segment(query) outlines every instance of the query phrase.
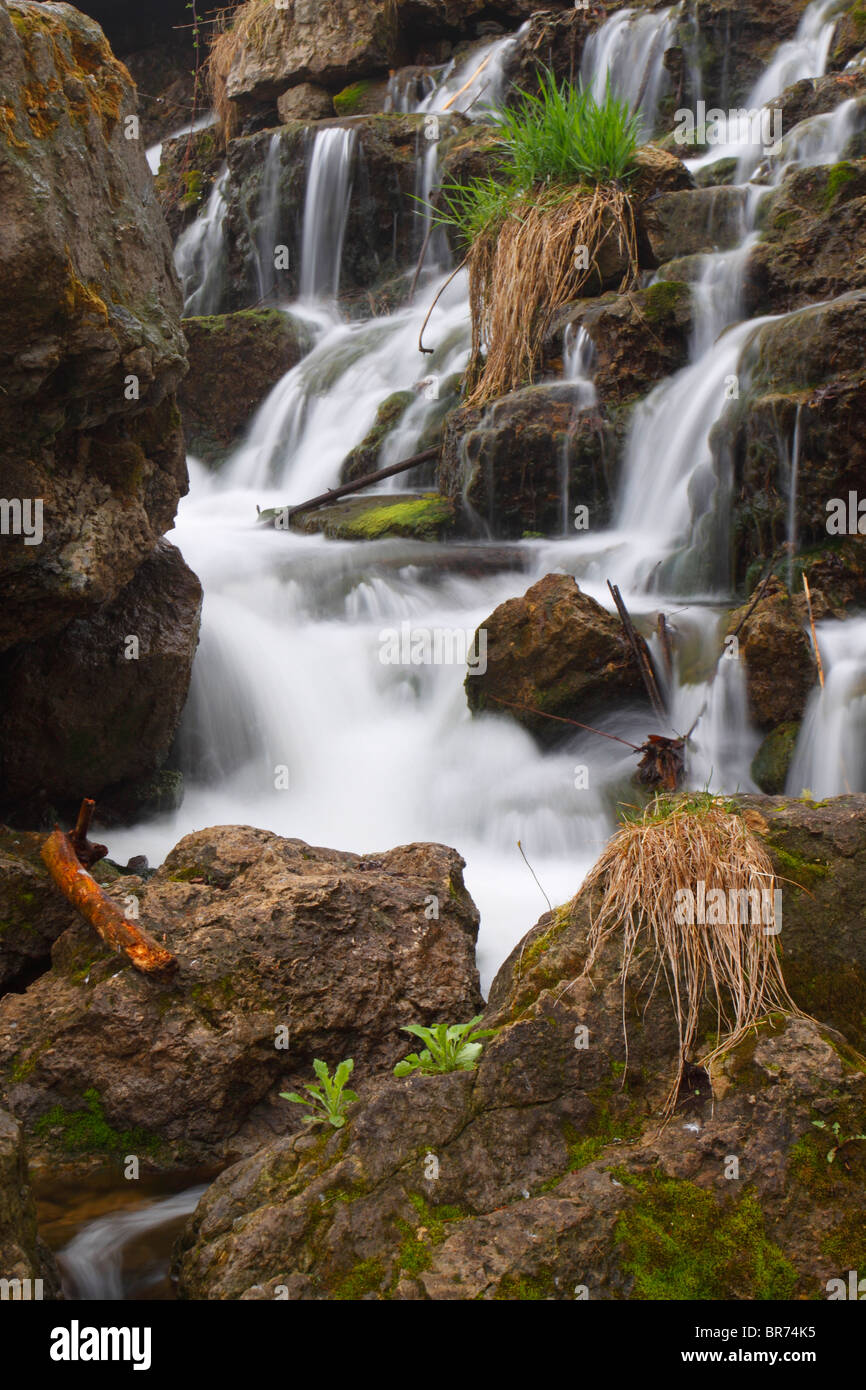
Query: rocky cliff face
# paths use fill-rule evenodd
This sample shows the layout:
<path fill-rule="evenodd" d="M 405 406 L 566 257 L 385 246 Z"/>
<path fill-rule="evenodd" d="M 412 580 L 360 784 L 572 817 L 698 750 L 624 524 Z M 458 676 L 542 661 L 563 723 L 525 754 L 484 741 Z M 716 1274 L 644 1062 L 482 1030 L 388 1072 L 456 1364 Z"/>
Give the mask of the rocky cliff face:
<path fill-rule="evenodd" d="M 0 198 L 4 211 L 0 235 L 0 488 L 5 504 L 0 566 L 4 595 L 0 623 L 1 681 L 21 666 L 30 644 L 65 633 L 73 619 L 87 623 L 128 589 L 170 525 L 187 483 L 183 438 L 174 394 L 186 368 L 179 293 L 169 240 L 144 154 L 133 83 L 95 23 L 68 5 L 12 0 L 0 10 Z M 47 698 L 69 697 L 72 723 L 76 704 L 87 719 L 103 698 L 88 669 L 85 631 L 69 642 L 64 671 L 56 670 Z M 0 799 L 6 807 L 24 797 L 52 794 L 35 764 L 9 785 L 8 746 L 0 750 L 5 776 Z M 176 693 L 159 714 L 166 746 L 178 714 Z M 182 617 L 189 649 L 195 646 L 197 610 L 194 604 Z M 125 610 L 125 632 L 135 635 L 138 616 L 134 606 Z M 106 662 L 123 661 L 123 650 L 103 651 Z"/>

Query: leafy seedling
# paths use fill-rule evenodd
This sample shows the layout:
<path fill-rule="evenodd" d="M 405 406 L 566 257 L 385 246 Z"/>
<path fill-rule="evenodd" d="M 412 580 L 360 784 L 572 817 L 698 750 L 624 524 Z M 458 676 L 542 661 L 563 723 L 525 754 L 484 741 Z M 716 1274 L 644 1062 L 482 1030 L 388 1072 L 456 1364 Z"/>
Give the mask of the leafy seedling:
<path fill-rule="evenodd" d="M 859 1134 L 843 1135 L 839 1122 L 835 1122 L 830 1126 L 823 1120 L 812 1121 L 813 1126 L 822 1130 L 829 1130 L 836 1141 L 826 1155 L 828 1164 L 832 1164 L 835 1160 L 837 1154 L 843 1147 L 852 1142 L 859 1141 L 866 1141 L 866 1134 Z"/>
<path fill-rule="evenodd" d="M 403 1030 L 419 1038 L 427 1046 L 419 1053 L 412 1053 L 394 1067 L 394 1076 L 403 1077 L 417 1070 L 427 1075 L 474 1069 L 483 1048 L 483 1040 L 495 1035 L 496 1029 L 476 1030 L 482 1015 L 477 1015 L 467 1023 L 458 1025 L 441 1024 L 428 1027 L 413 1024 L 404 1026 Z"/>
<path fill-rule="evenodd" d="M 313 1064 L 315 1073 L 322 1085 L 308 1085 L 304 1088 L 312 1099 L 308 1099 L 296 1092 L 280 1093 L 281 1098 L 308 1107 L 311 1113 L 304 1117 L 304 1122 L 310 1124 L 330 1124 L 335 1128 L 342 1128 L 346 1122 L 345 1112 L 348 1105 L 358 1099 L 357 1093 L 345 1087 L 354 1067 L 353 1059 L 344 1059 L 337 1066 L 332 1079 L 326 1062 L 316 1058 Z"/>

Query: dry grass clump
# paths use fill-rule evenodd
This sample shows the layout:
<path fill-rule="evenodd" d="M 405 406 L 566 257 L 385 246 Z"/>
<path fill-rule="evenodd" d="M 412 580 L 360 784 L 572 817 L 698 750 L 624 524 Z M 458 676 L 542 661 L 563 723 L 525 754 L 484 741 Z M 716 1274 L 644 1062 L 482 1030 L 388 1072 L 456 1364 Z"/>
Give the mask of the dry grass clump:
<path fill-rule="evenodd" d="M 217 116 L 224 145 L 230 140 L 237 130 L 238 120 L 237 106 L 227 96 L 228 78 L 237 57 L 244 47 L 253 46 L 271 30 L 282 27 L 286 12 L 277 10 L 272 0 L 247 0 L 247 3 L 220 11 L 216 18 L 205 68 L 207 82 L 213 108 Z"/>
<path fill-rule="evenodd" d="M 582 974 L 588 974 L 603 947 L 614 937 L 620 937 L 624 1020 L 626 982 L 631 965 L 647 959 L 640 987 L 650 981 L 648 1003 L 663 976 L 675 1011 L 679 1038 L 679 1069 L 666 1102 L 666 1116 L 675 1109 L 686 1061 L 696 1061 L 705 1068 L 739 1041 L 749 1029 L 772 1013 L 803 1016 L 789 996 L 776 949 L 775 876 L 767 851 L 742 818 L 711 797 L 704 805 L 653 803 L 639 820 L 621 825 L 582 887 L 582 895 L 601 889 L 602 900 L 591 921 L 588 956 Z M 708 904 L 726 902 L 725 921 L 688 922 L 678 890 L 689 890 L 698 898 L 700 884 L 704 884 L 708 918 L 722 915 Z M 698 1058 L 693 1057 L 701 1011 L 709 998 L 716 1010 L 717 1045 Z M 725 898 L 710 894 L 720 889 Z"/>
<path fill-rule="evenodd" d="M 475 237 L 467 256 L 472 324 L 472 353 L 466 379 L 467 405 L 479 406 L 535 379 L 546 333 L 557 310 L 577 298 L 590 278 L 600 279 L 599 263 L 602 258 L 625 266 L 621 289 L 632 284 L 637 272 L 637 237 L 633 207 L 627 193 L 615 186 L 597 185 L 591 188 L 544 193 L 515 202 L 504 220 L 488 226 Z"/>

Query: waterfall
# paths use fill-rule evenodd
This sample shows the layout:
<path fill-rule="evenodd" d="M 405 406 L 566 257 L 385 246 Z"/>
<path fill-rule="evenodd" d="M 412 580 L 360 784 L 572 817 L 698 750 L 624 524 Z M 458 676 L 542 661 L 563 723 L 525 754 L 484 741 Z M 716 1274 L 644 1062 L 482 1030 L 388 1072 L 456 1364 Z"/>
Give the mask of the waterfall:
<path fill-rule="evenodd" d="M 463 542 L 442 546 L 403 540 L 336 544 L 318 536 L 255 529 L 255 508 L 299 502 L 337 483 L 343 458 L 368 432 L 383 401 L 395 391 L 414 390 L 411 403 L 379 455 L 387 463 L 411 453 L 439 406 L 435 390 L 465 366 L 470 341 L 466 277 L 462 272 L 444 292 L 424 334 L 433 358 L 420 358 L 417 338 L 428 306 L 445 278 L 441 267 L 415 303 L 383 318 L 343 323 L 334 305 L 356 153 L 351 129 L 319 129 L 312 146 L 303 219 L 302 300 L 290 309 L 310 326 L 313 348 L 273 389 L 218 477 L 191 464 L 191 493 L 181 504 L 174 538 L 205 585 L 203 631 L 179 745 L 188 790 L 182 809 L 144 826 L 112 833 L 112 855 L 146 852 L 155 863 L 192 826 L 242 820 L 317 842 L 366 852 L 415 839 L 454 843 L 467 860 L 466 881 L 481 911 L 479 961 L 484 983 L 545 903 L 515 848 L 519 838 L 551 900 L 570 898 L 611 831 L 610 806 L 634 772 L 631 754 L 588 734 L 543 753 L 524 730 L 504 717 L 470 718 L 463 689 L 465 669 L 452 666 L 395 667 L 381 663 L 381 632 L 400 623 L 472 631 L 499 605 L 555 569 L 577 575 L 583 590 L 607 604 L 606 577 L 618 581 L 635 618 L 651 626 L 661 603 L 679 631 L 669 734 L 688 728 L 700 712 L 689 781 L 725 792 L 751 787 L 749 768 L 759 737 L 750 727 L 742 663 L 723 660 L 715 673 L 726 587 L 728 480 L 715 474 L 709 440 L 764 318 L 742 323 L 742 270 L 756 232 L 758 202 L 796 159 L 823 160 L 855 128 L 859 107 L 850 108 L 790 131 L 758 183 L 745 189 L 740 245 L 705 259 L 695 285 L 695 319 L 688 364 L 636 406 L 625 452 L 614 526 L 581 534 L 568 529 L 567 458 L 562 457 L 563 536 L 516 545 Z M 584 59 L 586 80 L 610 76 L 646 110 L 663 96 L 662 54 L 678 10 L 613 15 Z M 490 54 L 489 64 L 451 108 L 478 114 L 507 69 L 512 35 L 443 70 L 434 89 L 405 88 L 407 104 L 436 115 Z M 579 330 L 564 342 L 564 383 L 579 410 L 593 403 L 591 343 Z M 640 744 L 651 729 L 645 712 L 625 709 L 601 718 L 602 726 Z M 800 68 L 825 62 L 811 40 L 818 4 L 801 24 Z M 426 188 L 435 176 L 435 147 L 420 137 L 418 187 Z M 817 713 L 800 735 L 805 757 L 814 746 Z M 273 785 L 276 765 L 290 767 L 288 790 Z M 856 698 L 832 717 L 849 726 Z M 589 787 L 576 785 L 575 765 L 589 767 Z"/>
<path fill-rule="evenodd" d="M 787 795 L 800 796 L 808 789 L 817 799 L 852 792 L 866 792 L 866 616 L 842 621 L 828 621 L 817 624 L 817 640 L 825 671 L 825 688 L 816 687 L 808 703 L 786 784 Z"/>
<path fill-rule="evenodd" d="M 413 109 L 420 112 L 440 112 L 446 110 L 467 114 L 472 120 L 490 120 L 502 106 L 508 81 L 508 68 L 529 26 L 527 20 L 515 34 L 498 38 L 476 50 L 461 63 L 450 62 L 442 70 L 438 81 L 432 90 L 426 93 Z"/>
<path fill-rule="evenodd" d="M 664 55 L 672 40 L 682 6 L 678 5 L 652 13 L 625 9 L 612 14 L 601 27 L 590 34 L 584 46 L 580 74 L 583 84 L 591 90 L 596 100 L 602 101 L 609 81 L 614 95 L 641 113 L 645 134 L 648 139 L 654 129 L 659 103 L 670 83 L 664 66 Z"/>
<path fill-rule="evenodd" d="M 278 242 L 278 230 L 280 206 L 281 137 L 279 131 L 271 136 L 263 168 L 258 213 L 258 228 L 255 247 L 259 300 L 264 301 L 273 297 L 277 284 L 275 264 L 275 249 Z"/>
<path fill-rule="evenodd" d="M 182 232 L 175 249 L 175 265 L 184 289 L 184 317 L 220 312 L 224 292 L 227 256 L 224 234 L 224 223 L 227 210 L 226 191 L 229 175 L 225 166 L 215 181 L 204 212 Z"/>
<path fill-rule="evenodd" d="M 209 111 L 191 123 L 186 124 L 161 141 L 147 148 L 146 157 L 151 171 L 154 176 L 158 175 L 161 160 L 163 145 L 187 135 L 193 134 L 208 128 L 216 123 L 216 116 L 213 111 Z"/>
<path fill-rule="evenodd" d="M 343 246 L 350 205 L 356 133 L 353 129 L 329 128 L 317 132 L 314 138 L 308 168 L 302 237 L 300 296 L 303 301 L 322 297 L 335 299 L 338 293 Z"/>

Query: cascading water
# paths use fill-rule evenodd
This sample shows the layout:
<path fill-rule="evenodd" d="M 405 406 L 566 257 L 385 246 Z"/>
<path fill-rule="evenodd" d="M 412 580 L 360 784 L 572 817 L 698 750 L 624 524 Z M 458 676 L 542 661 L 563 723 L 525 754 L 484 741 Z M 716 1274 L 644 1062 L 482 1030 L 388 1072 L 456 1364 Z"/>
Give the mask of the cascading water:
<path fill-rule="evenodd" d="M 347 324 L 320 297 L 334 296 L 351 182 L 353 131 L 321 130 L 311 153 L 304 221 L 301 306 L 315 340 L 312 350 L 275 388 L 219 479 L 192 467 L 192 491 L 181 507 L 175 538 L 206 587 L 203 635 L 180 742 L 189 791 L 179 813 L 113 838 L 113 850 L 161 855 L 191 826 L 240 819 L 359 851 L 416 839 L 438 838 L 457 845 L 468 859 L 467 881 L 482 911 L 479 960 L 485 980 L 543 903 L 515 848 L 520 838 L 549 896 L 560 900 L 572 893 L 611 828 L 608 809 L 616 784 L 633 770 L 628 758 L 586 735 L 566 751 L 542 755 L 525 732 L 503 719 L 470 720 L 462 688 L 464 667 L 392 667 L 381 661 L 382 633 L 403 623 L 471 632 L 496 606 L 556 567 L 579 575 L 582 588 L 605 602 L 604 578 L 617 578 L 635 614 L 656 611 L 645 589 L 680 592 L 694 581 L 696 560 L 724 549 L 708 441 L 745 347 L 763 320 L 737 325 L 742 262 L 759 193 L 746 190 L 741 248 L 707 259 L 696 291 L 692 362 L 639 405 L 627 452 L 618 516 L 613 531 L 525 544 L 514 558 L 519 570 L 485 570 L 481 578 L 458 577 L 462 546 L 423 546 L 407 541 L 333 545 L 320 537 L 254 530 L 255 507 L 296 502 L 337 482 L 341 460 L 369 429 L 379 404 L 392 392 L 461 370 L 469 347 L 465 277 L 459 276 L 439 302 L 426 333 L 437 355 L 420 361 L 417 334 L 436 285 L 427 284 L 422 301 L 387 318 Z M 701 710 L 691 780 L 728 790 L 751 785 L 748 770 L 757 737 L 748 731 L 741 664 L 724 662 L 714 678 L 709 652 L 718 650 L 718 608 L 691 605 L 676 620 L 703 656 L 674 673 L 673 721 L 686 728 Z M 619 72 L 640 21 L 651 21 L 656 37 L 675 20 L 673 10 L 609 21 L 599 33 L 593 79 Z M 421 388 L 387 449 L 411 450 L 435 404 Z M 477 51 L 460 72 L 453 68 L 417 105 L 440 111 L 481 62 Z M 644 43 L 633 94 L 652 99 L 661 53 Z M 591 391 L 586 340 L 568 344 L 566 373 Z M 622 714 L 611 724 L 641 742 L 646 719 Z M 719 559 L 701 575 L 704 591 L 725 587 Z M 798 72 L 809 65 L 813 30 L 804 21 Z M 499 40 L 482 78 L 493 79 L 510 41 Z M 575 788 L 574 764 L 589 763 L 591 790 Z M 290 790 L 274 789 L 276 766 L 290 767 Z"/>
<path fill-rule="evenodd" d="M 471 634 L 495 607 L 556 568 L 579 576 L 582 590 L 607 603 L 606 576 L 620 582 L 635 617 L 656 613 L 661 595 L 677 640 L 669 693 L 671 733 L 692 728 L 689 783 L 722 791 L 753 790 L 750 768 L 760 737 L 749 725 L 743 662 L 717 658 L 726 624 L 723 484 L 712 472 L 708 438 L 762 320 L 742 323 L 742 271 L 756 233 L 758 203 L 794 164 L 834 161 L 862 119 L 860 104 L 851 101 L 788 132 L 776 150 L 743 150 L 739 132 L 690 167 L 735 154 L 757 181 L 745 187 L 740 246 L 707 258 L 694 285 L 694 321 L 689 364 L 653 392 L 635 411 L 614 527 L 579 537 L 570 531 L 564 466 L 563 536 L 510 548 L 480 544 L 342 543 L 255 527 L 255 507 L 296 502 L 338 481 L 341 460 L 371 427 L 379 404 L 398 389 L 419 388 L 379 462 L 411 454 L 437 405 L 435 384 L 462 370 L 470 347 L 467 293 L 463 274 L 442 294 L 426 332 L 434 357 L 419 359 L 416 340 L 429 303 L 445 276 L 435 256 L 427 266 L 441 274 L 415 303 L 386 318 L 345 324 L 335 307 L 355 151 L 352 130 L 319 131 L 310 154 L 303 231 L 300 302 L 290 308 L 311 334 L 312 350 L 275 387 L 219 477 L 190 462 L 191 490 L 180 509 L 174 538 L 205 586 L 202 637 L 179 741 L 188 794 L 179 812 L 110 836 L 114 857 L 145 852 L 156 862 L 186 833 L 203 825 L 245 821 L 317 843 L 365 852 L 419 839 L 453 843 L 467 859 L 466 882 L 481 911 L 479 963 L 485 988 L 499 963 L 545 905 L 516 848 L 519 839 L 552 902 L 569 899 L 611 833 L 611 806 L 635 770 L 632 754 L 586 733 L 546 754 L 509 718 L 470 718 L 463 689 L 466 664 L 396 666 L 383 659 L 386 636 L 402 626 Z M 866 617 L 818 626 L 827 684 L 810 700 L 788 781 L 790 794 L 866 790 Z M 663 92 L 663 48 L 676 10 L 613 15 L 586 47 L 583 77 L 636 98 L 649 121 Z M 199 1189 L 91 1224 L 60 1254 L 67 1291 L 72 1298 L 118 1297 L 131 1286 L 120 1269 L 136 1236 L 193 1209 Z M 440 112 L 490 52 L 490 61 L 454 105 L 474 116 L 498 99 L 513 36 L 440 73 L 390 83 L 397 109 Z M 183 234 L 176 250 L 191 314 L 217 303 L 224 273 L 225 172 L 198 221 Z M 786 82 L 824 71 L 832 6 L 810 4 L 795 40 L 783 46 L 748 104 L 777 95 Z M 578 410 L 594 404 L 592 342 L 583 329 L 564 341 L 564 377 Z M 639 744 L 648 734 L 646 713 L 624 711 L 599 724 Z M 435 178 L 435 151 L 418 144 L 425 189 Z M 792 477 L 789 537 L 796 534 L 796 493 Z M 288 767 L 289 788 L 273 774 Z M 717 602 L 694 600 L 699 587 Z"/>
<path fill-rule="evenodd" d="M 356 143 L 356 132 L 350 129 L 330 128 L 316 132 L 308 164 L 307 187 L 302 237 L 301 299 L 336 298 L 339 288 L 340 267 L 352 186 L 352 175 Z"/>
<path fill-rule="evenodd" d="M 786 784 L 787 794 L 799 796 L 808 790 L 814 797 L 821 798 L 853 792 L 866 792 L 866 616 L 841 622 L 829 621 L 817 625 L 817 639 L 825 674 L 825 687 L 814 690 L 807 707 Z"/>
<path fill-rule="evenodd" d="M 678 5 L 652 13 L 642 13 L 628 9 L 618 11 L 589 36 L 584 47 L 581 63 L 581 80 L 598 101 L 603 100 L 608 83 L 615 95 L 641 114 L 647 139 L 654 129 L 659 102 L 669 83 L 664 64 L 664 54 L 669 45 L 682 7 Z"/>
<path fill-rule="evenodd" d="M 184 316 L 214 313 L 220 309 L 224 288 L 227 256 L 223 227 L 227 211 L 226 192 L 229 174 L 225 166 L 215 181 L 204 212 L 185 229 L 178 240 L 175 250 L 175 265 L 184 289 Z"/>

